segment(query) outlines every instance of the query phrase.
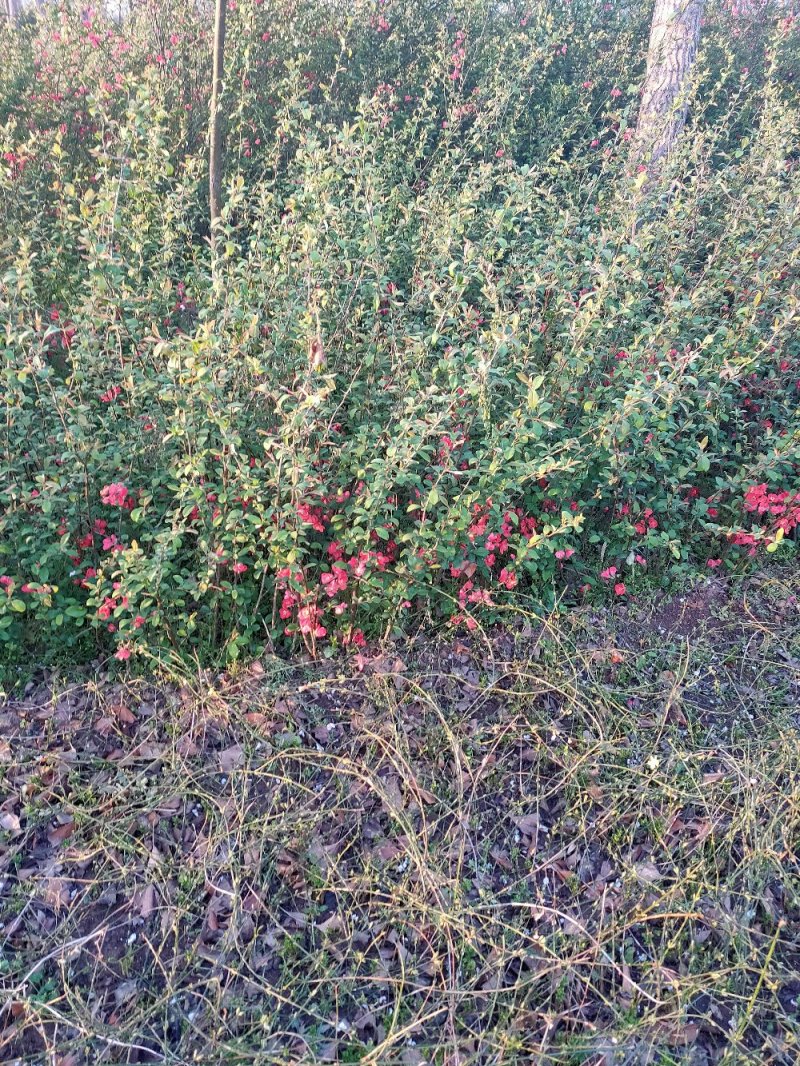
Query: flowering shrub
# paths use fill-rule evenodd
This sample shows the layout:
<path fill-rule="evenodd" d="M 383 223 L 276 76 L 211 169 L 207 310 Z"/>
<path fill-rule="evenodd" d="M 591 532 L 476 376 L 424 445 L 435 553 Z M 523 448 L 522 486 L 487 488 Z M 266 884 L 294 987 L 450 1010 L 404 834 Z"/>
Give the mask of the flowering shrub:
<path fill-rule="evenodd" d="M 288 644 L 318 654 L 401 629 L 421 613 L 473 628 L 524 597 L 549 604 L 589 596 L 630 597 L 677 570 L 737 567 L 760 550 L 785 550 L 800 520 L 798 278 L 800 179 L 796 153 L 798 26 L 779 9 L 737 33 L 743 14 L 726 3 L 709 10 L 690 127 L 662 182 L 638 172 L 628 150 L 650 7 L 632 18 L 630 5 L 497 5 L 465 0 L 444 23 L 413 0 L 335 8 L 324 29 L 312 3 L 231 2 L 227 87 L 227 193 L 219 269 L 211 282 L 204 185 L 209 29 L 182 5 L 140 5 L 121 25 L 94 11 L 64 8 L 27 22 L 0 78 L 4 423 L 0 451 L 0 637 L 9 655 L 57 648 L 75 659 L 104 648 L 122 661 L 167 653 L 211 660 Z"/>

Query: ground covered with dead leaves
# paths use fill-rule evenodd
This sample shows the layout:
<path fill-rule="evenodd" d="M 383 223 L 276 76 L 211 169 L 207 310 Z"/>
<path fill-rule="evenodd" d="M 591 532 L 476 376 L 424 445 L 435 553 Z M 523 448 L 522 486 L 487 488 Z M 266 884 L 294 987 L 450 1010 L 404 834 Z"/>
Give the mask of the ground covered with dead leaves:
<path fill-rule="evenodd" d="M 323 665 L 262 661 L 236 675 L 166 682 L 44 678 L 0 707 L 0 983 L 0 1062 L 79 1066 L 101 1063 L 303 1063 L 461 1064 L 794 1063 L 798 1060 L 800 976 L 800 731 L 800 578 L 775 570 L 736 588 L 707 581 L 680 598 L 611 614 L 583 611 L 541 622 L 520 618 L 502 632 L 412 642 Z"/>

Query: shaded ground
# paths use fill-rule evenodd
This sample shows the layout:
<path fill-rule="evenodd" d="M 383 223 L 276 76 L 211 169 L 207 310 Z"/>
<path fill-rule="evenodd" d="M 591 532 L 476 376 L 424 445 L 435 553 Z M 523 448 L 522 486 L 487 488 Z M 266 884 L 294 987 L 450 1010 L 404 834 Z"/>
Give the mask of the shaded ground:
<path fill-rule="evenodd" d="M 0 935 L 4 1004 L 0 1018 L 0 1061 L 78 1066 L 104 1062 L 496 1064 L 523 1063 L 793 1063 L 800 1034 L 800 882 L 797 851 L 800 822 L 800 579 L 775 570 L 732 593 L 720 580 L 639 611 L 581 612 L 543 623 L 520 617 L 507 631 L 390 649 L 327 665 L 262 663 L 235 677 L 199 678 L 182 688 L 96 681 L 70 687 L 43 682 L 0 710 Z"/>

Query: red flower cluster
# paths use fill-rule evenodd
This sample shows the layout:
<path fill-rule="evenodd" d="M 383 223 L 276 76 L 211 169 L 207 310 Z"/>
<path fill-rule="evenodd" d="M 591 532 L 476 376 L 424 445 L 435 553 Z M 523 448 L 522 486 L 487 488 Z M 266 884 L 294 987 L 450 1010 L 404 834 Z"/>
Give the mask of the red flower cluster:
<path fill-rule="evenodd" d="M 110 506 L 127 507 L 129 498 L 127 486 L 123 483 L 112 483 L 102 488 L 100 494 L 102 502 Z"/>
<path fill-rule="evenodd" d="M 302 523 L 309 525 L 318 532 L 324 532 L 327 518 L 321 508 L 304 503 L 297 504 L 296 511 L 297 516 Z"/>
<path fill-rule="evenodd" d="M 640 535 L 644 535 L 648 529 L 654 529 L 658 528 L 658 523 L 654 516 L 651 508 L 647 508 L 643 513 L 642 518 L 635 523 L 635 529 Z"/>
<path fill-rule="evenodd" d="M 328 597 L 332 598 L 347 588 L 348 582 L 348 575 L 344 566 L 333 566 L 330 572 L 321 574 L 321 582 Z"/>
<path fill-rule="evenodd" d="M 800 493 L 793 495 L 787 491 L 775 492 L 769 492 L 766 482 L 750 487 L 745 495 L 744 506 L 745 510 L 760 515 L 770 515 L 779 517 L 776 526 L 783 529 L 788 532 L 800 521 Z"/>

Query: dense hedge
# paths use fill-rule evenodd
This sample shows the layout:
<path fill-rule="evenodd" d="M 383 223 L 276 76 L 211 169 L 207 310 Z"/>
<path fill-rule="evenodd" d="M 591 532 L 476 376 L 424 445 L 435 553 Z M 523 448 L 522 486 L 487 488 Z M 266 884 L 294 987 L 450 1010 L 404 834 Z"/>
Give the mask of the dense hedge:
<path fill-rule="evenodd" d="M 0 73 L 2 369 L 6 410 L 0 438 L 0 656 L 166 655 L 232 658 L 289 641 L 320 653 L 430 617 L 476 625 L 518 601 L 551 603 L 596 595 L 627 597 L 682 570 L 738 567 L 760 549 L 786 551 L 800 513 L 800 340 L 797 333 L 800 226 L 800 30 L 783 5 L 711 6 L 706 19 L 689 122 L 679 153 L 657 179 L 635 165 L 629 150 L 646 50 L 649 4 L 393 0 L 383 3 L 230 2 L 226 87 L 226 206 L 221 262 L 212 283 L 208 238 L 205 143 L 210 32 L 192 8 L 174 1 L 144 5 L 123 25 L 75 6 L 28 19 L 1 43 L 8 60 Z"/>

